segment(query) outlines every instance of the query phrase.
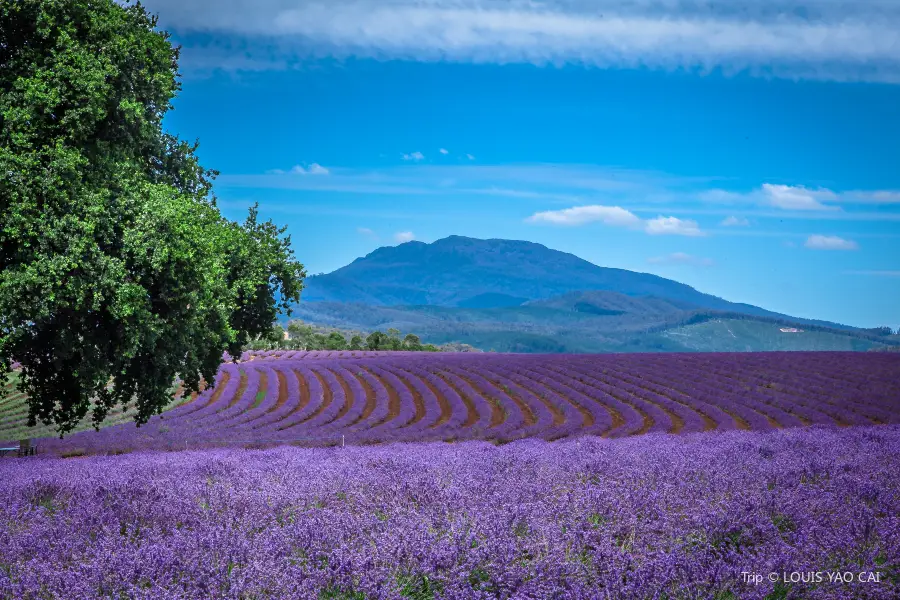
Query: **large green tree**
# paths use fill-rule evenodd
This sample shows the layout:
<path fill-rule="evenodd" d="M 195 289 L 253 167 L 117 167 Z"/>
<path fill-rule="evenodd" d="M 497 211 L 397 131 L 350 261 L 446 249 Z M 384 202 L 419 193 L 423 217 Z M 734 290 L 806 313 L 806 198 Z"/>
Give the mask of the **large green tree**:
<path fill-rule="evenodd" d="M 120 5 L 112 0 L 1 0 L 0 5 L 0 380 L 7 375 L 14 360 L 23 365 L 17 387 L 29 397 L 29 423 L 55 424 L 62 435 L 90 413 L 97 426 L 115 404 L 135 404 L 139 425 L 170 403 L 169 391 L 176 374 L 184 379 L 189 392 L 214 379 L 224 350 L 238 357 L 243 343 L 269 331 L 276 316 L 298 300 L 305 273 L 294 257 L 284 229 L 260 220 L 254 206 L 244 223 L 229 222 L 220 215 L 211 190 L 215 172 L 201 168 L 195 155 L 197 147 L 163 131 L 162 120 L 179 88 L 178 50 L 141 5 Z"/>

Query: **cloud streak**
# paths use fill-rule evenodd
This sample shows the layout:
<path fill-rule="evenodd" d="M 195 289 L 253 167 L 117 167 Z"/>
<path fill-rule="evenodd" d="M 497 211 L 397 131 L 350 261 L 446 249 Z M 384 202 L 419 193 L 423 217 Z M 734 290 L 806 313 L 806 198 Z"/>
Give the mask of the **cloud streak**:
<path fill-rule="evenodd" d="M 821 200 L 835 200 L 838 196 L 829 190 L 810 190 L 802 186 L 790 186 L 765 183 L 762 187 L 762 192 L 769 205 L 788 210 L 834 210 L 838 207 L 824 205 Z"/>
<path fill-rule="evenodd" d="M 743 217 L 729 216 L 721 221 L 720 225 L 724 227 L 745 227 L 750 225 L 749 221 Z"/>
<path fill-rule="evenodd" d="M 657 172 L 575 164 L 528 163 L 495 165 L 466 162 L 455 164 L 429 164 L 427 160 L 416 161 L 411 153 L 409 161 L 399 161 L 393 166 L 350 168 L 330 167 L 326 177 L 290 176 L 277 169 L 260 174 L 222 174 L 215 180 L 218 188 L 283 189 L 375 195 L 410 195 L 433 196 L 474 195 L 506 197 L 555 204 L 559 207 L 591 205 L 618 206 L 646 218 L 665 212 L 672 214 L 716 216 L 723 233 L 737 235 L 749 231 L 747 219 L 854 221 L 900 221 L 900 190 L 839 191 L 769 183 L 744 193 L 711 188 L 719 184 L 720 178 L 675 176 Z"/>
<path fill-rule="evenodd" d="M 300 58 L 325 56 L 486 63 L 580 64 L 603 67 L 644 67 L 670 69 L 748 71 L 754 74 L 825 79 L 900 82 L 900 6 L 884 0 L 860 0 L 851 3 L 826 0 L 749 0 L 709 5 L 685 0 L 635 0 L 625 3 L 608 0 L 377 0 L 230 0 L 225 11 L 218 0 L 146 0 L 146 4 L 163 15 L 163 24 L 179 31 L 216 32 L 244 38 L 280 49 L 273 63 L 287 55 Z M 257 69 L 257 61 L 245 52 L 234 52 L 236 57 Z"/>
<path fill-rule="evenodd" d="M 313 163 L 307 167 L 300 165 L 296 165 L 288 172 L 295 175 L 328 175 L 330 171 L 317 163 Z M 269 172 L 275 174 L 284 174 L 284 171 L 276 169 Z"/>
<path fill-rule="evenodd" d="M 629 211 L 617 206 L 587 205 L 589 206 L 580 206 L 554 211 L 542 211 L 531 216 L 525 221 L 533 223 L 547 223 L 557 225 L 577 226 L 597 222 L 612 226 L 629 227 L 638 227 L 641 223 L 641 219 Z"/>
<path fill-rule="evenodd" d="M 692 220 L 684 220 L 674 217 L 666 217 L 661 216 L 647 221 L 645 225 L 645 231 L 651 235 L 679 235 L 693 237 L 699 237 L 707 235 L 700 230 L 698 223 Z"/>
<path fill-rule="evenodd" d="M 568 226 L 579 226 L 597 222 L 610 226 L 634 229 L 641 229 L 651 235 L 678 235 L 694 237 L 705 236 L 696 221 L 661 216 L 644 221 L 630 211 L 618 206 L 585 205 L 552 211 L 542 211 L 534 214 L 527 218 L 526 222 L 532 223 Z"/>
<path fill-rule="evenodd" d="M 848 240 L 837 236 L 811 235 L 806 240 L 805 245 L 807 248 L 817 250 L 857 250 L 859 247 L 855 241 Z"/>

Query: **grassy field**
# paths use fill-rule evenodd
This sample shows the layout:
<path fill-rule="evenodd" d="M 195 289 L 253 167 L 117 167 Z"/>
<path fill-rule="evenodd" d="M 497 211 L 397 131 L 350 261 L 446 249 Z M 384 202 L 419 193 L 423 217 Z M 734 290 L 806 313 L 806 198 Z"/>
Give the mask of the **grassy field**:
<path fill-rule="evenodd" d="M 27 397 L 15 390 L 19 377 L 18 372 L 14 372 L 7 379 L 4 385 L 12 393 L 0 402 L 0 440 L 16 440 L 28 438 L 53 437 L 57 435 L 55 427 L 39 424 L 35 427 L 27 427 L 28 412 Z M 120 405 L 108 413 L 108 417 L 102 422 L 101 427 L 105 427 L 131 421 L 137 411 L 133 406 L 123 410 Z M 178 386 L 173 386 L 172 391 L 173 401 L 166 410 L 176 407 L 187 399 L 181 397 Z M 72 432 L 89 430 L 93 428 L 90 412 Z"/>
<path fill-rule="evenodd" d="M 749 351 L 754 348 L 762 347 L 769 351 L 864 351 L 877 345 L 873 342 L 829 331 L 816 331 L 802 330 L 798 333 L 782 332 L 780 325 L 758 322 L 751 320 L 723 319 L 716 319 L 705 322 L 670 329 L 656 335 L 678 344 L 686 351 L 704 351 L 714 347 L 719 352 Z"/>

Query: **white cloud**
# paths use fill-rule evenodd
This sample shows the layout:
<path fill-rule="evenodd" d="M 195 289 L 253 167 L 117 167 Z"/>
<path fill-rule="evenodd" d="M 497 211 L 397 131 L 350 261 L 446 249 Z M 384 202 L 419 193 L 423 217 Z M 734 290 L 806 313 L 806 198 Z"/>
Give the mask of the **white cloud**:
<path fill-rule="evenodd" d="M 377 237 L 377 236 L 373 230 L 369 228 L 363 227 L 358 227 L 357 229 L 357 233 L 369 237 L 373 237 L 373 238 Z"/>
<path fill-rule="evenodd" d="M 715 264 L 713 260 L 709 258 L 696 257 L 683 252 L 676 252 L 669 255 L 649 258 L 647 262 L 651 264 L 668 265 L 683 265 L 705 267 L 713 266 Z"/>
<path fill-rule="evenodd" d="M 317 163 L 312 163 L 308 169 L 308 173 L 314 175 L 325 175 L 329 174 L 329 170 L 322 166 Z"/>
<path fill-rule="evenodd" d="M 300 165 L 295 165 L 290 171 L 291 174 L 306 175 L 328 175 L 330 171 L 317 163 L 313 163 L 307 167 Z M 284 171 L 279 170 L 275 170 L 270 172 L 280 174 Z"/>
<path fill-rule="evenodd" d="M 224 10 L 220 0 L 145 0 L 150 9 L 161 14 L 164 24 L 178 31 L 217 32 L 270 41 L 294 57 L 326 56 L 486 63 L 583 64 L 610 67 L 688 68 L 707 73 L 719 68 L 729 73 L 744 69 L 755 75 L 844 80 L 900 81 L 900 8 L 892 0 L 857 0 L 851 3 L 834 0 L 757 0 L 741 2 L 702 3 L 689 0 L 540 0 L 330 0 L 324 3 L 299 0 L 230 0 Z M 241 49 L 230 51 L 237 60 L 254 65 L 259 59 Z M 286 61 L 266 56 L 273 63 Z"/>
<path fill-rule="evenodd" d="M 900 204 L 900 191 L 892 190 L 858 190 L 836 191 L 825 188 L 812 189 L 801 185 L 788 185 L 765 183 L 759 188 L 748 192 L 738 192 L 715 189 L 700 192 L 698 196 L 702 201 L 717 204 L 752 204 L 769 206 L 784 210 L 805 211 L 841 211 L 840 205 L 881 205 Z"/>
<path fill-rule="evenodd" d="M 466 156 L 470 161 L 474 161 L 475 160 L 475 156 L 472 155 L 467 153 Z"/>
<path fill-rule="evenodd" d="M 402 155 L 402 159 L 406 161 L 411 161 L 418 162 L 425 159 L 425 155 L 418 151 Z"/>
<path fill-rule="evenodd" d="M 879 204 L 895 204 L 900 203 L 900 191 L 888 190 L 882 190 L 878 191 L 852 191 L 841 195 L 841 200 L 850 203 Z"/>
<path fill-rule="evenodd" d="M 858 243 L 835 236 L 810 235 L 805 243 L 806 248 L 821 250 L 858 250 Z"/>
<path fill-rule="evenodd" d="M 835 199 L 835 194 L 829 190 L 810 190 L 802 186 L 790 186 L 764 183 L 761 188 L 769 204 L 778 208 L 793 210 L 833 210 L 837 207 L 830 207 L 823 204 L 819 199 Z"/>
<path fill-rule="evenodd" d="M 439 152 L 443 155 L 445 155 L 449 154 L 449 152 L 448 150 L 444 148 L 440 148 Z"/>
<path fill-rule="evenodd" d="M 696 221 L 679 219 L 675 217 L 660 217 L 644 221 L 630 211 L 618 206 L 587 205 L 558 210 L 537 212 L 525 220 L 534 223 L 548 223 L 557 225 L 576 226 L 596 222 L 600 222 L 606 225 L 636 228 L 642 227 L 647 234 L 654 235 L 670 235 L 701 236 L 706 235 L 700 230 Z"/>
<path fill-rule="evenodd" d="M 744 227 L 750 225 L 749 221 L 743 217 L 729 216 L 722 221 L 721 221 L 720 225 L 726 227 Z"/>
<path fill-rule="evenodd" d="M 695 237 L 706 235 L 700 230 L 697 222 L 692 220 L 684 220 L 673 217 L 660 217 L 646 221 L 645 230 L 648 234 L 655 235 L 679 235 Z"/>
<path fill-rule="evenodd" d="M 265 188 L 339 192 L 372 195 L 460 195 L 506 196 L 547 201 L 548 209 L 597 203 L 626 209 L 642 218 L 668 214 L 697 219 L 702 215 L 716 225 L 728 217 L 738 215 L 752 221 L 754 225 L 780 219 L 900 222 L 900 204 L 890 202 L 895 195 L 900 199 L 900 193 L 883 190 L 840 192 L 818 189 L 813 191 L 815 202 L 832 207 L 847 203 L 845 210 L 789 210 L 772 206 L 762 187 L 746 192 L 730 192 L 712 189 L 722 179 L 714 177 L 682 177 L 656 172 L 590 165 L 529 163 L 494 165 L 468 161 L 453 152 L 464 161 L 399 161 L 395 164 L 378 167 L 332 169 L 328 176 L 283 176 L 271 172 L 264 174 L 224 174 L 217 178 L 216 185 L 239 188 Z M 730 235 L 749 235 L 755 228 L 725 225 L 720 225 L 718 232 Z"/>
<path fill-rule="evenodd" d="M 409 231 L 399 232 L 394 235 L 395 241 L 399 243 L 403 243 L 411 241 L 415 239 L 413 232 Z"/>
<path fill-rule="evenodd" d="M 526 219 L 528 222 L 541 223 L 549 223 L 559 225 L 581 225 L 593 222 L 600 222 L 607 225 L 616 226 L 632 227 L 640 225 L 640 219 L 629 211 L 617 206 L 587 205 L 589 206 L 578 206 L 560 210 L 539 212 Z"/>

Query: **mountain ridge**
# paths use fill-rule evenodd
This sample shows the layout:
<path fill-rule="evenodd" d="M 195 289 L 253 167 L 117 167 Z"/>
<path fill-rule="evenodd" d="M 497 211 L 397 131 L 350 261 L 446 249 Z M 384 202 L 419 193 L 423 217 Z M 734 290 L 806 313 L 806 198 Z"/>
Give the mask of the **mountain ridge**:
<path fill-rule="evenodd" d="M 878 350 L 900 345 L 900 341 L 871 331 L 819 320 L 798 318 L 705 294 L 685 284 L 655 275 L 599 266 L 573 255 L 532 242 L 452 236 L 428 244 L 417 241 L 377 249 L 334 272 L 310 278 L 294 315 L 310 323 L 369 331 L 393 328 L 416 332 L 424 341 L 436 344 L 465 343 L 480 349 L 513 352 L 667 352 L 801 350 Z"/>
<path fill-rule="evenodd" d="M 302 294 L 302 302 L 360 303 L 375 306 L 411 306 L 478 307 L 480 298 L 493 297 L 523 298 L 525 302 L 537 302 L 570 293 L 606 291 L 633 297 L 660 298 L 702 309 L 723 311 L 788 320 L 797 323 L 853 330 L 851 326 L 819 320 L 794 317 L 748 304 L 732 302 L 697 290 L 689 285 L 655 275 L 596 265 L 573 254 L 552 249 L 535 242 L 494 238 L 482 239 L 454 235 L 431 242 L 412 241 L 394 246 L 383 246 L 330 273 L 310 277 Z"/>

